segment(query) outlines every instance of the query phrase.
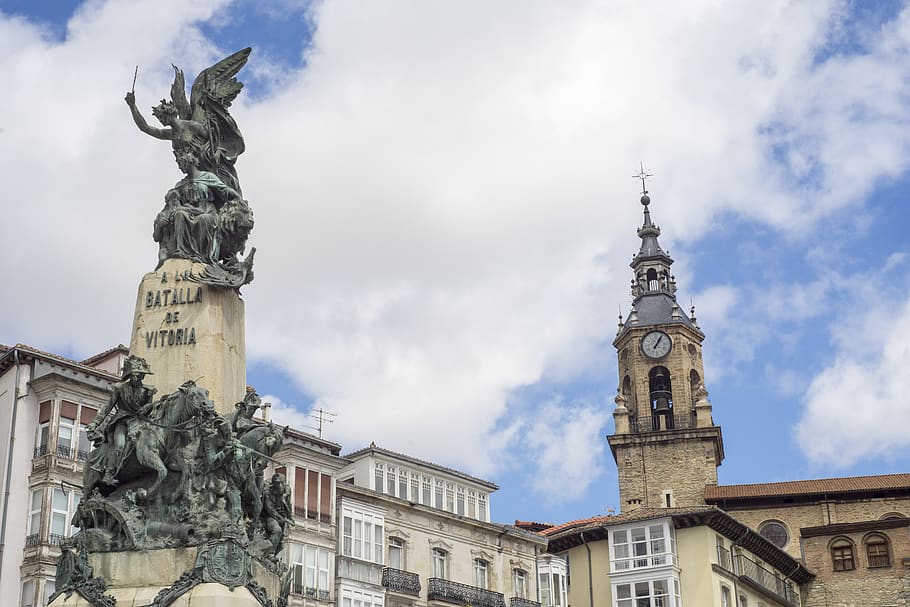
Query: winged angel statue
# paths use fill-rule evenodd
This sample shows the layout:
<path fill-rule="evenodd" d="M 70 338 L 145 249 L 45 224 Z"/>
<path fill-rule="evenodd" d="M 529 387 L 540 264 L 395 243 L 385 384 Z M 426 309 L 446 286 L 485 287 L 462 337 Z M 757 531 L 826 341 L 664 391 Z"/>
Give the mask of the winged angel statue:
<path fill-rule="evenodd" d="M 190 100 L 186 98 L 184 73 L 176 66 L 170 101 L 164 99 L 151 111 L 164 128 L 150 126 L 137 108 L 134 92 L 127 93 L 125 100 L 139 129 L 155 138 L 171 141 L 177 165 L 185 175 L 165 196 L 165 206 L 155 219 L 153 237 L 159 244 L 159 266 L 168 258 L 188 259 L 206 264 L 205 270 L 192 278 L 203 283 L 236 289 L 252 280 L 252 265 L 255 247 L 242 262 L 237 257 L 244 252 L 248 236 L 253 226 L 253 213 L 243 195 L 235 168 L 236 159 L 245 149 L 243 137 L 228 109 L 243 87 L 235 76 L 246 63 L 252 49 L 246 48 L 231 55 L 199 73 L 192 86 Z"/>

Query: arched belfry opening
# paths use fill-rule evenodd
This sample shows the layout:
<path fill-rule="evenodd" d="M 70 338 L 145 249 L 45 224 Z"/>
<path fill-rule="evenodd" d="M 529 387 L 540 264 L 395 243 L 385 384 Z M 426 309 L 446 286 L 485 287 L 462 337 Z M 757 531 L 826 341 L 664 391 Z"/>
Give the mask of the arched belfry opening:
<path fill-rule="evenodd" d="M 648 269 L 646 274 L 647 286 L 647 291 L 657 291 L 659 288 L 657 271 L 653 268 Z"/>
<path fill-rule="evenodd" d="M 649 398 L 651 407 L 652 431 L 674 429 L 673 399 L 670 375 L 666 367 L 656 366 L 651 369 L 648 376 L 649 380 Z"/>

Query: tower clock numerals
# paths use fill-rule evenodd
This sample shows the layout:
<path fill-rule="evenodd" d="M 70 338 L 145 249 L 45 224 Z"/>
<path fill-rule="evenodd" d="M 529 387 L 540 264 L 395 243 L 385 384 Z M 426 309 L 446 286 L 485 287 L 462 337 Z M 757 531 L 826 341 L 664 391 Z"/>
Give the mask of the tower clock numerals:
<path fill-rule="evenodd" d="M 641 341 L 641 350 L 647 356 L 654 359 L 661 358 L 668 354 L 672 346 L 671 337 L 662 331 L 651 331 L 644 336 Z"/>

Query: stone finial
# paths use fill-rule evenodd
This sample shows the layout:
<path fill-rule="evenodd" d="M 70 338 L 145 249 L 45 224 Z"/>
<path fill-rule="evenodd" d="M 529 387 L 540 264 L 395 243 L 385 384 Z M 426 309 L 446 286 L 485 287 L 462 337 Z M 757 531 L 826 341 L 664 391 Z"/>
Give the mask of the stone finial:
<path fill-rule="evenodd" d="M 613 413 L 616 434 L 626 434 L 630 432 L 629 412 L 626 406 L 627 400 L 626 396 L 621 393 L 619 388 L 617 388 L 617 394 L 614 398 L 614 400 L 616 407 Z"/>

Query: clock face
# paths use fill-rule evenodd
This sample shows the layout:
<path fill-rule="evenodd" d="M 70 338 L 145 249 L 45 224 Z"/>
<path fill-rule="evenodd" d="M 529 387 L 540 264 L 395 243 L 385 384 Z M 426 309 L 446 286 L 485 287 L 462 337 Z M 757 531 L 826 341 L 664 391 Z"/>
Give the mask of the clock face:
<path fill-rule="evenodd" d="M 670 351 L 672 344 L 670 336 L 661 331 L 651 331 L 642 338 L 641 345 L 641 349 L 644 354 L 651 358 L 661 358 L 666 355 Z"/>

